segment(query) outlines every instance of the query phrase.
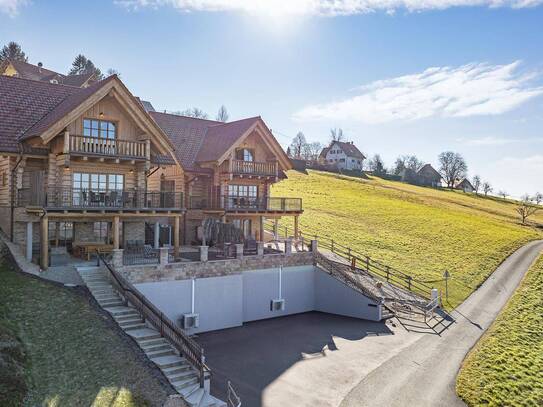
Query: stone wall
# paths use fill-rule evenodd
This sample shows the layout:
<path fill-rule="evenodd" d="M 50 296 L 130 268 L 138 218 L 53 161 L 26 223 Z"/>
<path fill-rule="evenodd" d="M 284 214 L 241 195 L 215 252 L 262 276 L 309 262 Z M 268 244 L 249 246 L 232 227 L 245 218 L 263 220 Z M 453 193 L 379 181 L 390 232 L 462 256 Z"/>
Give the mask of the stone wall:
<path fill-rule="evenodd" d="M 74 242 L 96 242 L 97 238 L 94 235 L 94 222 L 73 222 L 74 234 Z"/>
<path fill-rule="evenodd" d="M 217 260 L 205 262 L 190 262 L 172 263 L 164 265 L 147 265 L 125 266 L 120 270 L 126 278 L 134 284 L 138 283 L 164 281 L 181 280 L 195 278 L 217 277 L 238 274 L 246 270 L 254 270 L 276 268 L 280 266 L 288 267 L 290 266 L 313 265 L 313 252 L 301 252 L 289 255 L 281 254 L 270 254 L 262 256 L 247 256 L 242 259 Z"/>

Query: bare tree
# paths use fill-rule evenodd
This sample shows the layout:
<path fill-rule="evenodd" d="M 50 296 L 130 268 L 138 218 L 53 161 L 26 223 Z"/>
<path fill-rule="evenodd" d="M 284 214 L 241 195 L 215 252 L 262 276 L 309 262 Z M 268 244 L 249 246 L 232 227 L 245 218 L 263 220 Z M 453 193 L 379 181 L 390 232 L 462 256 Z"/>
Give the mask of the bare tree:
<path fill-rule="evenodd" d="M 480 176 L 479 175 L 475 175 L 472 180 L 472 182 L 476 195 L 477 195 L 481 187 L 482 181 Z"/>
<path fill-rule="evenodd" d="M 403 156 L 398 156 L 393 167 L 392 172 L 396 175 L 401 174 L 403 170 L 408 169 L 417 172 L 425 164 L 420 160 L 419 160 L 417 156 L 413 155 L 401 155 Z"/>
<path fill-rule="evenodd" d="M 172 113 L 178 115 L 190 117 L 203 119 L 207 119 L 209 117 L 207 113 L 206 113 L 202 110 L 196 107 L 192 107 L 194 108 L 190 108 L 183 111 L 179 111 Z"/>
<path fill-rule="evenodd" d="M 304 133 L 300 131 L 297 134 L 293 139 L 290 146 L 292 153 L 294 158 L 300 158 L 302 155 L 303 150 L 304 152 L 304 147 L 307 143 Z"/>
<path fill-rule="evenodd" d="M 451 151 L 447 151 L 440 154 L 438 158 L 439 159 L 440 167 L 439 171 L 443 177 L 449 188 L 453 188 L 456 181 L 464 177 L 466 173 L 468 168 L 466 163 L 463 157 L 459 153 L 455 153 Z"/>
<path fill-rule="evenodd" d="M 384 162 L 380 156 L 379 154 L 375 154 L 369 163 L 370 170 L 376 175 L 382 175 L 386 174 L 386 171 Z"/>
<path fill-rule="evenodd" d="M 537 193 L 534 196 L 534 201 L 536 204 L 537 205 L 541 205 L 543 202 L 543 193 L 539 192 L 535 192 Z"/>
<path fill-rule="evenodd" d="M 483 191 L 486 197 L 491 191 L 492 193 L 493 189 L 490 183 L 486 181 L 482 184 Z"/>
<path fill-rule="evenodd" d="M 331 129 L 330 130 L 330 138 L 331 142 L 335 142 L 336 141 L 340 142 L 344 140 L 344 136 L 343 131 L 341 128 L 333 128 Z"/>
<path fill-rule="evenodd" d="M 18 43 L 11 41 L 0 50 L 0 63 L 7 59 L 20 61 L 27 62 L 28 60 L 20 45 Z"/>
<path fill-rule="evenodd" d="M 532 200 L 527 193 L 521 199 L 521 200 L 516 208 L 517 213 L 520 215 L 522 224 L 525 225 L 528 218 L 536 213 L 540 208 L 533 204 Z"/>
<path fill-rule="evenodd" d="M 229 118 L 229 115 L 225 106 L 223 105 L 222 104 L 218 111 L 216 118 L 217 121 L 223 122 L 227 122 Z"/>
<path fill-rule="evenodd" d="M 316 161 L 318 158 L 323 148 L 323 145 L 319 142 L 310 142 L 312 143 L 307 143 L 307 148 L 309 152 L 309 156 L 311 156 L 307 159 Z"/>
<path fill-rule="evenodd" d="M 499 197 L 500 196 L 505 200 L 507 198 L 508 194 L 506 191 L 502 190 L 501 189 L 498 193 Z"/>

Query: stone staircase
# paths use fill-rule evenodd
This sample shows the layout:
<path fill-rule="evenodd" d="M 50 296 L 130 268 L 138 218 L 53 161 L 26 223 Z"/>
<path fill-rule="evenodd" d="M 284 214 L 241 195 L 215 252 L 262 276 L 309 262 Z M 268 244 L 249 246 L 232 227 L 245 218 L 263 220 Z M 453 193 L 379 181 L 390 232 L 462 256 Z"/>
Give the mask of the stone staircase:
<path fill-rule="evenodd" d="M 226 403 L 210 395 L 205 389 L 200 387 L 197 373 L 185 359 L 179 356 L 177 352 L 166 339 L 162 337 L 158 331 L 148 326 L 136 309 L 126 304 L 109 281 L 106 270 L 101 267 L 77 267 L 77 271 L 93 296 L 101 307 L 108 312 L 121 328 L 136 341 L 139 346 L 149 359 L 155 363 L 178 393 L 182 396 L 186 403 L 192 407 L 226 407 Z"/>

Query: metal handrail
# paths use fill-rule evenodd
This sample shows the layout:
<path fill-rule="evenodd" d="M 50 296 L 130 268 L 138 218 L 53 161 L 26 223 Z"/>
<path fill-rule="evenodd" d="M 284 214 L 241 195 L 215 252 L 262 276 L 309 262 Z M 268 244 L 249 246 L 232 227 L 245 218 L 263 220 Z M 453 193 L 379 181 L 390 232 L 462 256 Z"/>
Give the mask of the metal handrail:
<path fill-rule="evenodd" d="M 112 283 L 121 295 L 138 310 L 144 319 L 152 325 L 170 342 L 198 373 L 199 379 L 200 387 L 204 387 L 205 378 L 211 376 L 211 371 L 205 363 L 204 349 L 188 336 L 153 304 L 137 289 L 121 275 L 112 268 L 99 251 L 96 251 L 98 263 L 102 262 L 106 267 L 109 273 L 113 277 Z"/>
<path fill-rule="evenodd" d="M 241 407 L 241 400 L 240 398 L 237 394 L 230 381 L 227 381 L 227 407 Z"/>
<path fill-rule="evenodd" d="M 321 236 L 317 233 L 309 233 L 305 234 L 301 229 L 298 232 L 298 238 L 302 238 L 308 241 L 312 239 L 318 240 L 320 247 L 327 249 L 345 259 L 350 263 L 352 268 L 359 268 L 378 278 L 385 280 L 390 283 L 413 292 L 429 300 L 432 287 L 410 275 L 382 263 L 374 259 L 340 243 L 328 237 Z M 285 238 L 294 234 L 289 234 L 289 229 L 286 225 L 278 229 L 279 234 L 284 231 Z M 273 233 L 273 224 L 266 222 L 264 227 Z"/>

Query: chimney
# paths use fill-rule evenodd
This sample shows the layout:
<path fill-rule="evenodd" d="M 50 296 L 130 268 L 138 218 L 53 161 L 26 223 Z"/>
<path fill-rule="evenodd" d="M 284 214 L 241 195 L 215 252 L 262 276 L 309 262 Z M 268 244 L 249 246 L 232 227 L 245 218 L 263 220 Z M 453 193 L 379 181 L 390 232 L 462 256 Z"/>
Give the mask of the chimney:
<path fill-rule="evenodd" d="M 41 69 L 43 65 L 43 64 L 42 62 L 38 62 L 38 69 L 41 74 L 42 69 L 41 71 Z"/>

